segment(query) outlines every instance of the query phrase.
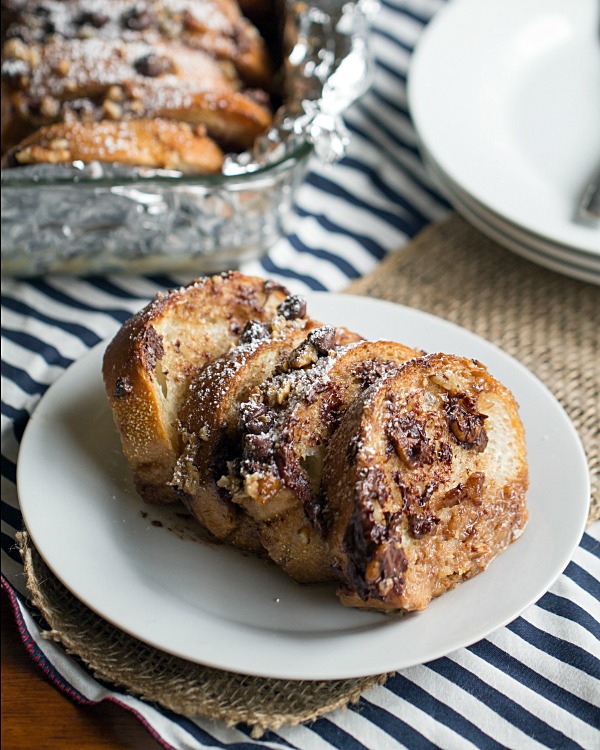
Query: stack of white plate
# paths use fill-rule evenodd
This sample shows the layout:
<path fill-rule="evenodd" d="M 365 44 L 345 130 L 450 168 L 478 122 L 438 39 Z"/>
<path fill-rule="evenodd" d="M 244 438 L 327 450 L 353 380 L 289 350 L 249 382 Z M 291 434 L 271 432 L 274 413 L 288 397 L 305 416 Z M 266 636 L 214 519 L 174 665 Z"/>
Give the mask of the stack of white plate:
<path fill-rule="evenodd" d="M 600 169 L 600 4 L 595 0 L 452 0 L 433 19 L 418 42 L 409 71 L 409 106 L 425 161 L 451 204 L 470 222 L 497 242 L 534 262 L 573 277 L 600 284 L 600 223 L 579 214 L 578 207 L 587 184 Z"/>

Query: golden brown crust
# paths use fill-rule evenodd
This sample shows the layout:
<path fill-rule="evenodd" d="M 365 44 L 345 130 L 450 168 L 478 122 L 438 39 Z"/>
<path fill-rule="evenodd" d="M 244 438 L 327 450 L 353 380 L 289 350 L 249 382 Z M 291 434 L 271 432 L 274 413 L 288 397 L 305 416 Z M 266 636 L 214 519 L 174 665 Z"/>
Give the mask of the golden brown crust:
<path fill-rule="evenodd" d="M 350 408 L 328 447 L 325 475 L 327 538 L 343 580 L 339 595 L 344 604 L 368 608 L 417 610 L 425 608 L 431 599 L 483 570 L 496 555 L 521 534 L 527 519 L 525 496 L 528 482 L 524 432 L 516 403 L 509 391 L 495 380 L 480 363 L 450 355 L 437 354 L 416 358 L 366 391 Z"/>
<path fill-rule="evenodd" d="M 122 442 L 139 493 L 149 502 L 173 502 L 179 499 L 177 493 L 170 483 L 181 446 L 177 426 L 177 415 L 187 389 L 199 370 L 221 355 L 237 342 L 246 323 L 250 320 L 268 320 L 274 317 L 277 308 L 287 295 L 286 289 L 261 279 L 231 272 L 218 276 L 200 279 L 185 287 L 160 295 L 150 304 L 124 324 L 106 350 L 103 365 L 105 387 Z"/>
<path fill-rule="evenodd" d="M 154 116 L 176 120 L 194 125 L 204 125 L 208 133 L 224 147 L 236 150 L 250 148 L 258 136 L 267 130 L 272 121 L 272 115 L 268 107 L 250 97 L 247 93 L 235 91 L 190 91 L 182 101 L 179 90 L 172 92 L 162 89 L 154 99 L 154 86 L 140 85 L 134 89 L 135 101 L 143 101 L 142 114 L 148 117 Z"/>
<path fill-rule="evenodd" d="M 223 161 L 223 153 L 219 146 L 203 132 L 201 127 L 193 129 L 189 124 L 166 120 L 157 119 L 116 122 L 104 121 L 93 123 L 72 122 L 55 124 L 40 129 L 21 142 L 5 159 L 18 164 L 51 163 L 67 163 L 79 160 L 85 162 L 98 161 L 133 166 L 148 167 L 207 174 L 220 172 Z"/>

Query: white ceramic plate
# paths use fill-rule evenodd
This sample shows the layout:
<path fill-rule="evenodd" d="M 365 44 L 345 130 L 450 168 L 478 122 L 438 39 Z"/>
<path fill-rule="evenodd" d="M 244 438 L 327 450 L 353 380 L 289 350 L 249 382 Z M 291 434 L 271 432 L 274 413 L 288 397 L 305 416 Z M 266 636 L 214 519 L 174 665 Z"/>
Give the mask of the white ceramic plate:
<path fill-rule="evenodd" d="M 596 0 L 485 0 L 453 0 L 435 16 L 421 37 L 410 64 L 408 96 L 411 115 L 421 141 L 445 174 L 487 208 L 536 236 L 600 256 L 600 227 L 580 223 L 573 218 L 585 185 L 600 164 L 600 56 L 598 5 Z"/>
<path fill-rule="evenodd" d="M 574 428 L 559 404 L 540 382 L 515 360 L 474 334 L 425 313 L 380 301 L 343 295 L 308 294 L 310 314 L 332 323 L 348 326 L 371 338 L 391 338 L 432 351 L 446 351 L 480 359 L 518 397 L 527 434 L 531 479 L 528 501 L 531 519 L 521 539 L 496 558 L 485 572 L 431 603 L 426 611 L 401 618 L 346 609 L 338 603 L 333 585 L 296 585 L 280 569 L 222 545 L 197 540 L 177 513 L 144 506 L 134 492 L 105 397 L 100 372 L 103 346 L 96 347 L 77 362 L 49 389 L 32 416 L 21 444 L 17 476 L 20 502 L 28 530 L 49 567 L 76 596 L 108 621 L 143 641 L 189 660 L 242 673 L 280 678 L 335 679 L 392 671 L 433 659 L 477 641 L 514 618 L 545 592 L 566 566 L 583 533 L 588 512 L 589 482 L 585 456 Z"/>
<path fill-rule="evenodd" d="M 564 275 L 594 284 L 600 285 L 600 257 L 586 256 L 581 262 L 578 255 L 548 248 L 542 251 L 519 239 L 510 231 L 510 226 L 493 220 L 492 216 L 464 194 L 436 168 L 429 160 L 426 165 L 437 181 L 441 190 L 456 210 L 476 228 L 501 245 L 532 262 Z"/>

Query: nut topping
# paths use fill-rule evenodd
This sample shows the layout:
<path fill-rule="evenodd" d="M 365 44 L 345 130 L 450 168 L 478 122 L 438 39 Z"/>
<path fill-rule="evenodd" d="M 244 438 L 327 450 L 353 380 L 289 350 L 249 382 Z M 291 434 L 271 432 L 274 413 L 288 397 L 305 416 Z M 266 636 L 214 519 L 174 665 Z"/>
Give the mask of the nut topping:
<path fill-rule="evenodd" d="M 291 353 L 287 363 L 290 369 L 301 369 L 317 362 L 319 357 L 316 347 L 307 339 Z"/>
<path fill-rule="evenodd" d="M 409 467 L 413 467 L 425 464 L 431 464 L 435 457 L 433 447 L 426 435 L 424 426 L 416 421 L 415 417 L 412 413 L 398 415 L 394 413 L 392 404 L 392 416 L 387 426 L 387 435 L 399 458 Z"/>
<path fill-rule="evenodd" d="M 457 442 L 467 447 L 473 448 L 478 452 L 482 452 L 487 447 L 488 439 L 484 424 L 487 416 L 478 412 L 476 400 L 464 394 L 446 394 L 445 399 L 445 409 L 450 429 Z"/>

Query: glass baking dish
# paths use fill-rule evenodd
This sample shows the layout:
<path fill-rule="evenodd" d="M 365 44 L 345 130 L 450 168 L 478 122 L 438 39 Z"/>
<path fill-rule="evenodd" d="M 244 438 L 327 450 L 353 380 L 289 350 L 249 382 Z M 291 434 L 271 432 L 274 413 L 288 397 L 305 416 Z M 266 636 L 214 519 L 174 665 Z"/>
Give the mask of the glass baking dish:
<path fill-rule="evenodd" d="M 378 7 L 370 0 L 340 4 L 334 0 L 314 6 L 298 3 L 288 8 L 287 27 L 293 29 L 293 43 L 284 61 L 285 101 L 275 115 L 273 128 L 258 140 L 251 152 L 227 156 L 222 175 L 187 175 L 165 170 L 133 169 L 117 165 L 75 162 L 68 165 L 41 164 L 1 170 L 1 270 L 4 275 L 31 276 L 52 273 L 89 274 L 117 272 L 146 273 L 187 270 L 199 275 L 237 267 L 241 262 L 263 256 L 276 240 L 288 231 L 295 195 L 306 173 L 309 157 L 314 153 L 325 161 L 335 161 L 344 151 L 348 138 L 342 119 L 343 112 L 370 84 L 372 68 L 368 47 L 369 19 Z"/>

